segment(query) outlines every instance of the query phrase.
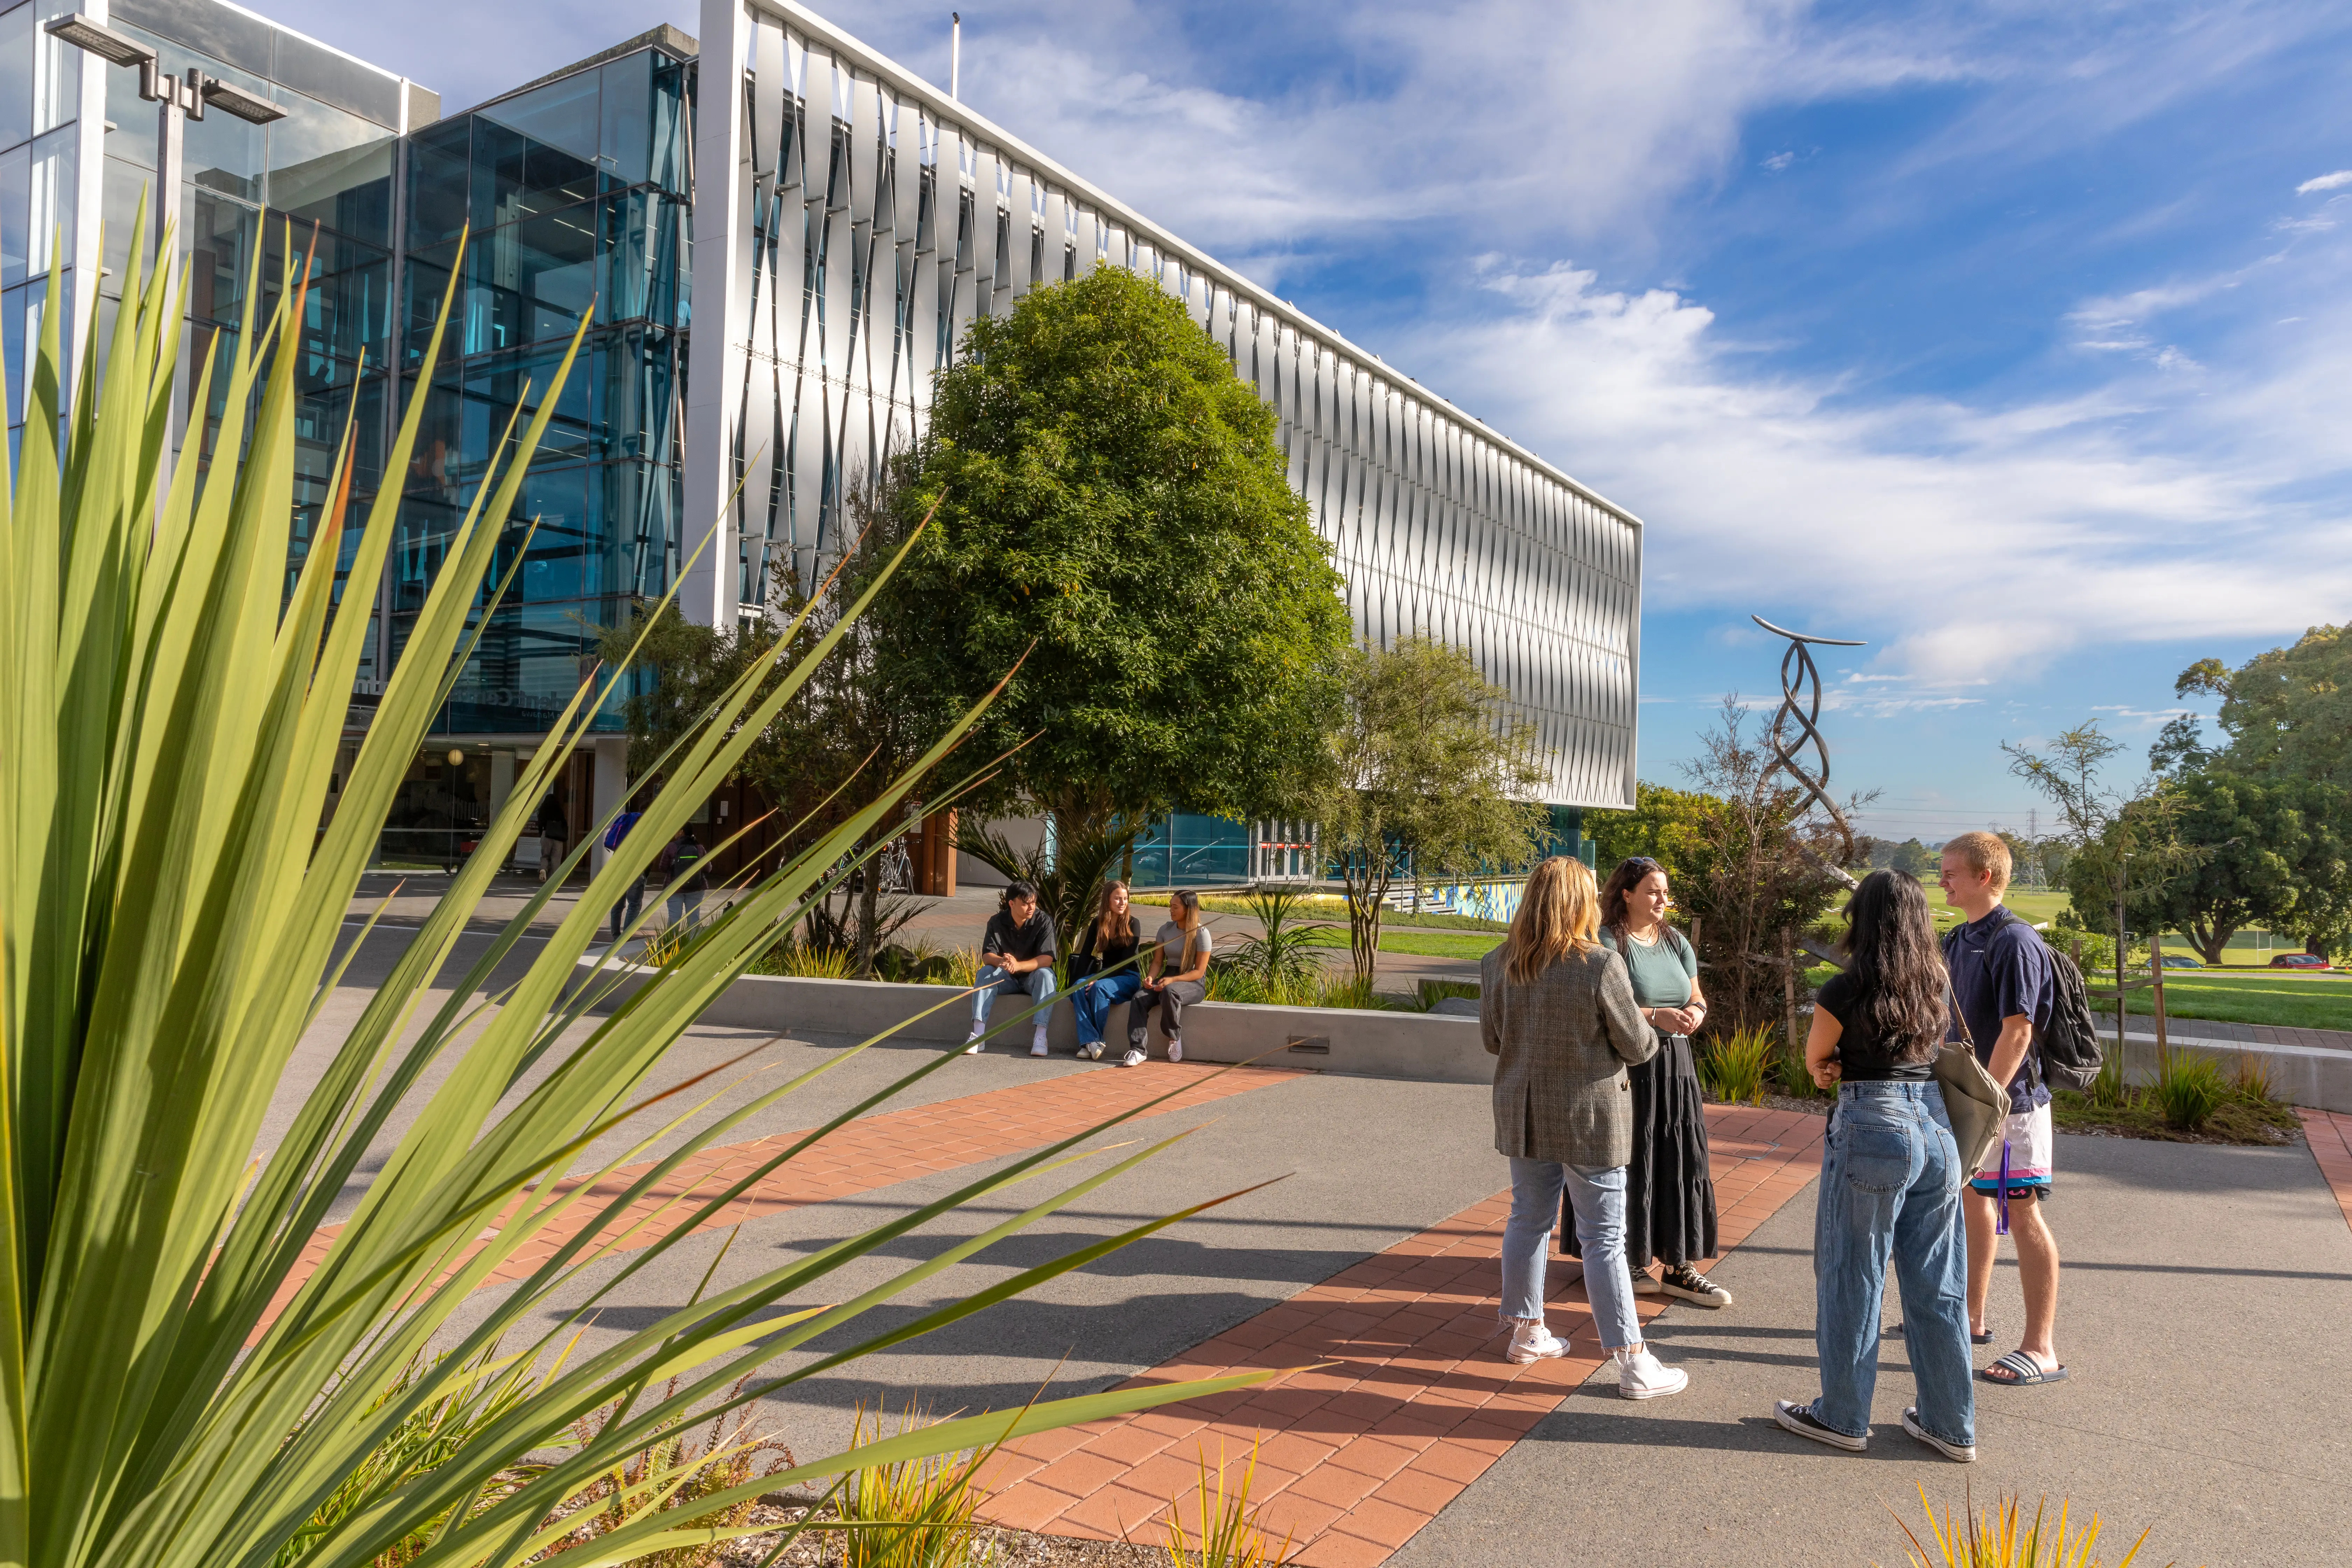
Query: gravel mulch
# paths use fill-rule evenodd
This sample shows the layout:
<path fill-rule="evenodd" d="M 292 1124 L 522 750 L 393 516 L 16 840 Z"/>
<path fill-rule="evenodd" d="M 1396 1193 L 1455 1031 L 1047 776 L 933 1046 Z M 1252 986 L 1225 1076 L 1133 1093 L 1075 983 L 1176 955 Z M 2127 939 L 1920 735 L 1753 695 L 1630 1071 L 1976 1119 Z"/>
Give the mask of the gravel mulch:
<path fill-rule="evenodd" d="M 1165 1549 L 1155 1543 L 1093 1541 L 989 1527 L 977 1531 L 969 1562 L 992 1568 L 1167 1568 L 1170 1559 Z M 844 1543 L 833 1535 L 812 1532 L 802 1536 L 775 1564 L 775 1568 L 836 1568 L 845 1562 Z M 778 1544 L 779 1533 L 748 1537 L 726 1546 L 709 1561 L 710 1568 L 760 1568 Z M 754 1509 L 750 1523 L 773 1525 L 778 1532 L 806 1516 L 806 1505 L 782 1506 L 765 1500 Z"/>

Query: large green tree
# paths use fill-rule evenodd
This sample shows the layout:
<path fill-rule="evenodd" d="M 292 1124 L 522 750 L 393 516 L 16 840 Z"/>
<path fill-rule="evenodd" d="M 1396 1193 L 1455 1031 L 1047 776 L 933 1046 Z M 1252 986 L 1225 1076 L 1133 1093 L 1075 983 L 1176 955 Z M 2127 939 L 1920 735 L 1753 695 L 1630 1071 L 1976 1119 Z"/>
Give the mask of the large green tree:
<path fill-rule="evenodd" d="M 1275 416 L 1177 300 L 1130 271 L 1105 268 L 1024 296 L 1006 317 L 974 321 L 955 364 L 937 377 L 928 430 L 903 473 L 903 506 L 937 516 L 894 584 L 888 615 L 913 617 L 925 632 L 900 648 L 893 682 L 959 709 L 1019 666 L 991 715 L 990 741 L 1027 741 L 1002 772 L 997 802 L 1045 808 L 1072 837 L 1099 837 L 1106 824 L 1178 807 L 1235 817 L 1288 813 L 1318 784 L 1339 690 L 1338 658 L 1350 633 L 1339 582 L 1305 501 L 1286 483 Z"/>
<path fill-rule="evenodd" d="M 1533 762 L 1533 728 L 1507 717 L 1507 691 L 1488 683 L 1463 649 L 1424 637 L 1401 638 L 1392 649 L 1352 648 L 1346 654 L 1343 720 L 1332 733 L 1327 787 L 1310 805 L 1321 834 L 1320 849 L 1346 886 L 1355 972 L 1367 980 L 1374 974 L 1384 900 L 1401 868 L 1410 866 L 1414 876 L 1453 875 L 1517 867 L 1532 857 L 1544 819 L 1542 807 L 1530 804 L 1545 776 Z"/>
<path fill-rule="evenodd" d="M 1587 810 L 1583 815 L 1583 833 L 1595 844 L 1596 862 L 1603 879 L 1621 861 L 1639 855 L 1654 858 L 1667 868 L 1671 880 L 1704 853 L 1706 820 L 1721 804 L 1706 794 L 1642 781 L 1636 784 L 1636 804 L 1632 810 Z"/>
<path fill-rule="evenodd" d="M 2172 782 L 2180 805 L 2173 826 L 2182 844 L 2195 850 L 2170 879 L 2147 887 L 2130 900 L 2130 921 L 2135 931 L 2174 930 L 2185 934 L 2208 963 L 2220 964 L 2231 937 L 2248 926 L 2279 927 L 2289 923 L 2305 872 L 2325 870 L 2309 860 L 2326 856 L 2334 836 L 2313 829 L 2324 826 L 2328 787 L 2263 783 L 2214 765 L 2185 773 Z M 2107 856 L 2075 861 L 2070 887 L 2077 908 L 2104 911 L 2113 900 Z"/>
<path fill-rule="evenodd" d="M 2263 653 L 2234 670 L 2211 658 L 2184 669 L 2175 685 L 2178 696 L 2206 695 L 2220 699 L 2219 724 L 2227 738 L 2226 753 L 2232 765 L 2247 775 L 2317 781 L 2352 787 L 2352 626 L 2312 627 L 2294 645 Z M 2168 728 L 2165 744 L 2195 745 L 2196 730 L 2192 724 Z"/>

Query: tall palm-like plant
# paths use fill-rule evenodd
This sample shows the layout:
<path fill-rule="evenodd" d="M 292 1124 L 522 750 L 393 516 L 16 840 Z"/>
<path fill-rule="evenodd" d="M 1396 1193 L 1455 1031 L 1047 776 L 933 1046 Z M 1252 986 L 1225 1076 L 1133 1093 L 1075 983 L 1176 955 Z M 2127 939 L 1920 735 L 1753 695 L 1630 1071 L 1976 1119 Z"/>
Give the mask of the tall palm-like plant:
<path fill-rule="evenodd" d="M 704 1416 L 974 1311 L 1181 1216 L 1135 1228 L 843 1350 L 768 1375 L 780 1357 L 1116 1175 L 1129 1159 L 838 1306 L 790 1307 L 835 1270 L 958 1204 L 1065 1163 L 1076 1139 L 1039 1151 L 909 1215 L 677 1310 L 467 1423 L 458 1447 L 429 1470 L 346 1489 L 403 1423 L 448 1399 L 489 1347 L 553 1315 L 543 1348 L 597 1300 L 874 1097 L 733 1184 L 681 1203 L 668 1229 L 572 1309 L 549 1307 L 635 1202 L 679 1164 L 846 1055 L 698 1127 L 610 1201 L 563 1177 L 592 1142 L 623 1125 L 641 1131 L 605 1173 L 695 1117 L 649 1117 L 648 1075 L 688 1024 L 805 904 L 846 847 L 899 805 L 913 774 L 742 898 L 608 1016 L 567 984 L 604 915 L 831 648 L 827 637 L 777 681 L 755 666 L 663 760 L 667 785 L 509 990 L 480 994 L 563 878 L 555 877 L 438 1005 L 425 995 L 550 779 L 619 676 L 583 684 L 470 858 L 348 1033 L 275 1148 L 247 1166 L 269 1098 L 338 976 L 338 931 L 400 780 L 489 613 L 481 596 L 495 546 L 572 362 L 506 437 L 448 548 L 328 826 L 318 830 L 375 590 L 393 538 L 396 485 L 387 485 L 355 537 L 337 611 L 352 470 L 345 439 L 325 515 L 289 596 L 282 588 L 293 503 L 296 342 L 308 267 L 289 262 L 275 309 L 256 316 L 259 273 L 224 363 L 206 357 L 193 405 L 226 408 L 208 473 L 191 459 L 160 482 L 182 311 L 178 279 L 142 276 L 143 213 L 113 334 L 86 354 L 62 407 L 61 279 L 50 274 L 17 473 L 0 475 L 0 1563 L 54 1568 L 262 1568 L 302 1534 L 314 1568 L 353 1568 L 429 1529 L 423 1566 L 520 1564 L 563 1537 L 550 1508 L 695 1410 Z M 1238 1384 L 1231 1380 L 1072 1400 L 942 1424 L 747 1484 L 755 1490 Z M 330 1206 L 412 1090 L 424 1101 L 314 1269 L 299 1265 Z M 725 1534 L 675 1529 L 645 1495 L 638 1520 L 562 1558 L 587 1568 Z M 457 1328 L 458 1303 L 539 1237 L 556 1243 L 546 1261 Z M 512 1463 L 617 1404 L 594 1436 L 516 1485 Z M 383 472 L 407 471 L 440 323 Z M 969 714 L 920 760 L 933 768 L 971 721 Z M 901 1084 L 961 1059 L 942 1052 Z M 331 1498 L 334 1522 L 305 1533 Z"/>

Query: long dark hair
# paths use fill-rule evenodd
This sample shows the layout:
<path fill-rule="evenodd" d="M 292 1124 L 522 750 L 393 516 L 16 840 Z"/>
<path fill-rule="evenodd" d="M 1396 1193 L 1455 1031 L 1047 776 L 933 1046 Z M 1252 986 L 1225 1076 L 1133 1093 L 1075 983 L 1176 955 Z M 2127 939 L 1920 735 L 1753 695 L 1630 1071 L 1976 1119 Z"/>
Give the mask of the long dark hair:
<path fill-rule="evenodd" d="M 1873 1035 L 1894 1060 L 1910 1065 L 1931 1059 L 1946 1030 L 1945 1000 L 1947 979 L 1928 904 L 1920 882 L 1906 872 L 1884 868 L 1865 877 L 1847 904 L 1848 928 L 1839 945 L 1851 959 L 1846 972 L 1855 984 L 1859 1011 Z"/>
<path fill-rule="evenodd" d="M 1599 924 L 1614 932 L 1622 942 L 1626 938 L 1628 901 L 1631 894 L 1652 872 L 1666 876 L 1666 868 L 1650 857 L 1633 857 L 1620 862 L 1602 887 L 1599 896 Z M 1682 938 L 1663 921 L 1660 935 L 1672 946 L 1678 947 Z"/>

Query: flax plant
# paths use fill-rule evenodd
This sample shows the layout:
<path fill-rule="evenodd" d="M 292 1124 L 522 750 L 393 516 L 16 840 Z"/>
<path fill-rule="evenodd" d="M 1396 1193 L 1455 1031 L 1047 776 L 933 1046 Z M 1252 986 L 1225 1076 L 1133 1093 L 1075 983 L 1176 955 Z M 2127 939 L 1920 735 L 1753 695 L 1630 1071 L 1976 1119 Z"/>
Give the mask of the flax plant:
<path fill-rule="evenodd" d="M 261 310 L 258 262 L 239 331 L 204 357 L 191 406 L 224 408 L 207 470 L 189 453 L 163 482 L 184 280 L 143 274 L 143 209 L 110 337 L 91 336 L 65 404 L 62 276 L 53 268 L 27 377 L 21 462 L 0 483 L 0 1564 L 33 1568 L 266 1568 L 294 1546 L 306 1568 L 358 1568 L 428 1531 L 415 1568 L 508 1568 L 563 1544 L 572 1529 L 555 1509 L 673 1431 L 982 1309 L 1196 1211 L 1142 1225 L 881 1331 L 857 1332 L 862 1314 L 1149 1158 L 1141 1149 L 849 1300 L 823 1295 L 835 1271 L 954 1206 L 1070 1164 L 1078 1138 L 1044 1148 L 909 1215 L 677 1308 L 489 1398 L 475 1370 L 494 1348 L 552 1363 L 588 1310 L 829 1130 L 963 1058 L 947 1049 L 733 1183 L 692 1192 L 634 1233 L 624 1266 L 578 1279 L 635 1203 L 679 1165 L 856 1050 L 706 1121 L 694 1081 L 656 1091 L 651 1077 L 679 1033 L 822 889 L 833 866 L 946 757 L 979 710 L 942 732 L 914 772 L 740 897 L 606 1014 L 572 978 L 608 910 L 831 650 L 838 626 L 789 668 L 757 664 L 665 756 L 642 819 L 559 920 L 554 876 L 453 986 L 439 977 L 528 816 L 622 672 L 584 679 L 471 855 L 327 1061 L 274 1146 L 252 1158 L 274 1090 L 350 958 L 337 938 L 395 791 L 497 601 L 491 561 L 581 339 L 528 416 L 512 416 L 394 668 L 331 820 L 319 828 L 396 513 L 395 480 L 352 529 L 348 435 L 309 554 L 287 590 L 305 261 L 290 244 L 274 309 Z M 696 1497 L 703 1521 L 762 1490 L 1258 1381 L 1258 1374 L 1047 1403 L 925 1427 Z M 660 1506 L 681 1475 L 624 1500 L 627 1521 L 560 1553 L 569 1568 L 594 1568 L 750 1533 L 750 1526 L 683 1529 Z M 383 474 L 406 473 L 450 307 L 446 297 Z M 306 1273 L 303 1253 L 379 1138 L 357 1204 Z M 382 1463 L 423 1421 L 447 1439 L 429 1468 Z M 494 997 L 485 988 L 544 910 L 532 962 Z M 595 1184 L 660 1141 L 670 1149 L 612 1197 Z M 502 1267 L 521 1281 L 456 1310 Z M 583 1152 L 615 1131 L 622 1150 L 598 1170 Z M 603 1410 L 591 1436 L 564 1445 L 580 1418 Z M 805 1349 L 831 1330 L 846 1348 Z"/>

